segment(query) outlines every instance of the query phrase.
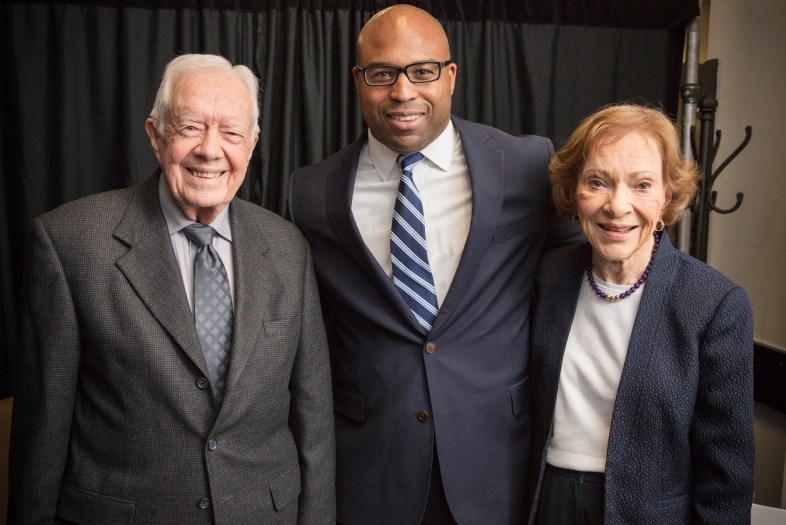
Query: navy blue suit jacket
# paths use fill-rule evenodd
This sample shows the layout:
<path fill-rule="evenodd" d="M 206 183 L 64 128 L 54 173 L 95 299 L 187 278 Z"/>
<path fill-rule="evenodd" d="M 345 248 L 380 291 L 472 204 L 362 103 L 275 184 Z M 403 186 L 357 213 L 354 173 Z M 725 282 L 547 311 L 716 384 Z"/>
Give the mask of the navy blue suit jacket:
<path fill-rule="evenodd" d="M 613 411 L 606 461 L 605 524 L 633 525 L 694 524 L 749 524 L 753 492 L 754 443 L 753 428 L 753 317 L 747 293 L 712 268 L 673 248 L 665 232 L 644 290 L 635 321 Z M 534 426 L 531 484 L 537 503 L 552 425 L 562 361 L 586 267 L 592 252 L 589 243 L 552 251 L 545 256 L 536 281 L 531 354 Z M 530 524 L 538 509 L 533 505 Z"/>
<path fill-rule="evenodd" d="M 555 215 L 545 168 L 554 150 L 550 141 L 537 136 L 513 137 L 500 130 L 452 118 L 463 145 L 471 181 L 473 205 L 470 228 L 459 266 L 430 333 L 424 333 L 405 303 L 362 240 L 350 209 L 359 155 L 367 135 L 321 163 L 298 170 L 291 176 L 287 217 L 298 226 L 311 245 L 320 293 L 326 314 L 333 371 L 334 402 L 337 443 L 337 493 L 338 521 L 345 525 L 418 525 L 427 497 L 435 440 L 446 494 L 452 513 L 459 524 L 493 523 L 499 525 L 522 523 L 526 518 L 531 423 L 528 357 L 531 289 L 539 259 L 546 246 L 576 242 L 584 237 L 571 223 Z M 432 353 L 424 350 L 431 342 L 437 345 Z"/>

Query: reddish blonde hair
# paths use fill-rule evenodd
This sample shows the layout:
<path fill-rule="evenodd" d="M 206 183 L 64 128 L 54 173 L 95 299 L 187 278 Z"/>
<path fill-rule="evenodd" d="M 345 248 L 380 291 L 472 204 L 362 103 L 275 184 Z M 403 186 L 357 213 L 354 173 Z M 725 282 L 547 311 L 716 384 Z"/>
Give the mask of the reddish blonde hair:
<path fill-rule="evenodd" d="M 664 189 L 671 194 L 671 201 L 664 210 L 663 221 L 668 225 L 677 222 L 696 192 L 701 175 L 695 161 L 683 159 L 680 148 L 678 129 L 660 110 L 627 103 L 607 106 L 586 118 L 581 122 L 562 148 L 555 154 L 549 165 L 549 175 L 552 185 L 553 200 L 558 211 L 565 216 L 574 216 L 577 212 L 576 189 L 579 176 L 588 157 L 600 146 L 619 140 L 625 135 L 635 131 L 645 134 L 653 140 L 659 149 L 663 164 Z"/>

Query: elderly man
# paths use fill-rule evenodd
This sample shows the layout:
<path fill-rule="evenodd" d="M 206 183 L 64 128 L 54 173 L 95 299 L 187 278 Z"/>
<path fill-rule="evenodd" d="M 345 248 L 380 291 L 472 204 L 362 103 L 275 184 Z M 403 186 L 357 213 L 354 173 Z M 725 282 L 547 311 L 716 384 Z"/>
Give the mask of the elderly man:
<path fill-rule="evenodd" d="M 308 246 L 294 227 L 268 211 L 235 198 L 258 137 L 257 80 L 249 69 L 210 55 L 183 55 L 168 64 L 146 128 L 161 169 L 140 186 L 81 199 L 39 217 L 34 221 L 25 285 L 21 352 L 18 358 L 10 460 L 9 524 L 312 524 L 335 524 L 333 427 L 328 354 Z"/>
<path fill-rule="evenodd" d="M 296 171 L 290 181 L 288 215 L 310 241 L 328 328 L 332 365 L 337 448 L 337 519 L 342 525 L 493 524 L 525 523 L 531 426 L 528 356 L 530 296 L 535 269 L 545 248 L 582 239 L 578 229 L 554 215 L 545 168 L 554 150 L 548 138 L 514 137 L 492 128 L 450 116 L 451 98 L 457 73 L 442 26 L 425 11 L 401 4 L 376 14 L 359 33 L 354 78 L 367 128 L 358 141 L 319 164 Z"/>

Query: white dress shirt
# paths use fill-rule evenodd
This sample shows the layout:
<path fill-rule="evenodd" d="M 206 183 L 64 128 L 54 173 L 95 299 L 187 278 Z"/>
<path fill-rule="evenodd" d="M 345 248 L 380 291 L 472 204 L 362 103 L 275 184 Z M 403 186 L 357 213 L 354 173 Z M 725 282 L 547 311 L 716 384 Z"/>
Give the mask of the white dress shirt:
<path fill-rule="evenodd" d="M 436 290 L 438 305 L 441 306 L 455 274 L 469 231 L 472 209 L 472 195 L 470 179 L 462 144 L 453 125 L 451 121 L 443 133 L 421 151 L 425 158 L 413 166 L 413 179 L 420 193 L 424 209 L 427 251 Z M 398 154 L 374 138 L 369 129 L 367 143 L 361 151 L 355 181 L 351 209 L 362 238 L 381 267 L 392 280 L 393 276 L 390 249 L 392 218 L 402 170 L 397 162 Z"/>
<path fill-rule="evenodd" d="M 586 278 L 584 278 L 563 358 L 555 407 L 552 435 L 548 445 L 547 463 L 556 467 L 585 472 L 605 472 L 606 455 L 615 400 L 627 354 L 631 334 L 643 292 L 644 285 L 624 299 L 614 302 L 608 301 L 596 295 Z M 626 291 L 631 287 L 604 282 L 595 276 L 597 286 L 608 295 L 616 295 Z"/>
<path fill-rule="evenodd" d="M 193 289 L 194 269 L 194 262 L 198 248 L 181 230 L 196 222 L 187 219 L 174 201 L 171 195 L 163 174 L 159 178 L 159 200 L 163 214 L 165 218 L 177 261 L 179 265 L 184 285 L 192 312 L 194 308 L 194 293 Z M 235 290 L 232 249 L 232 237 L 229 219 L 229 206 L 226 206 L 209 226 L 213 227 L 217 233 L 214 237 L 212 243 L 214 248 L 218 253 L 227 272 L 233 306 L 235 298 Z"/>

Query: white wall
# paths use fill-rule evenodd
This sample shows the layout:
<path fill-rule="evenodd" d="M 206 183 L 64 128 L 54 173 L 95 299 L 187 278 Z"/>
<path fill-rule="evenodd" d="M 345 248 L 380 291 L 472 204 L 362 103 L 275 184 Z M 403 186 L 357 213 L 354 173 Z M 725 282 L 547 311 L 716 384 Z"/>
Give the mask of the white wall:
<path fill-rule="evenodd" d="M 724 133 L 714 167 L 718 167 L 743 139 L 745 125 L 753 126 L 753 136 L 749 145 L 720 175 L 714 187 L 718 192 L 718 204 L 722 209 L 733 205 L 737 191 L 745 194 L 742 208 L 729 215 L 711 214 L 708 254 L 708 263 L 748 290 L 753 304 L 755 323 L 755 338 L 758 343 L 786 352 L 786 0 L 710 0 L 707 58 L 719 60 L 717 96 L 719 103 L 715 127 Z M 786 470 L 783 465 L 786 454 L 786 415 L 756 404 L 754 430 L 756 442 L 755 502 L 763 505 L 786 507 Z"/>
<path fill-rule="evenodd" d="M 719 102 L 716 125 L 723 133 L 720 149 L 714 164 L 715 169 L 743 141 L 745 125 L 754 127 L 751 143 L 720 175 L 713 189 L 718 191 L 718 207 L 728 208 L 734 204 L 737 191 L 745 194 L 741 209 L 729 215 L 711 214 L 708 250 L 708 263 L 746 289 L 751 297 L 755 319 L 755 340 L 760 344 L 786 352 L 786 0 L 711 0 L 707 58 L 719 60 L 717 97 Z"/>

